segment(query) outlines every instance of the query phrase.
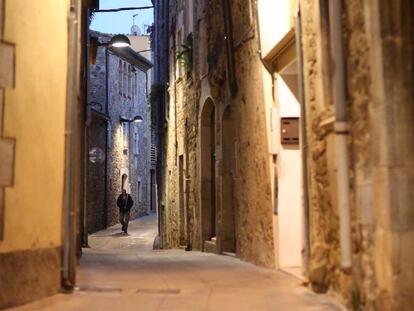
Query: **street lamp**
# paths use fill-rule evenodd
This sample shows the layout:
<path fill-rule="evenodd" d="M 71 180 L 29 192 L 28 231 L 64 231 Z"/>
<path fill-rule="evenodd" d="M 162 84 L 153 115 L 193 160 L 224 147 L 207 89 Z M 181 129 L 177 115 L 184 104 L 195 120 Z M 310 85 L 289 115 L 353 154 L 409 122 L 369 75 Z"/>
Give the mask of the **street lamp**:
<path fill-rule="evenodd" d="M 119 118 L 121 124 L 124 123 L 138 123 L 143 122 L 143 118 L 140 116 L 138 115 L 136 116 L 132 119 L 128 119 L 124 117 L 120 116 L 120 120 Z"/>
<path fill-rule="evenodd" d="M 131 45 L 130 41 L 128 37 L 124 35 L 119 34 L 112 37 L 109 43 L 110 46 L 115 47 L 128 47 Z"/>
<path fill-rule="evenodd" d="M 97 46 L 112 47 L 121 48 L 125 47 L 129 47 L 131 44 L 129 38 L 126 36 L 121 34 L 117 34 L 111 38 L 109 42 L 105 43 L 100 43 L 98 40 L 97 45 Z"/>

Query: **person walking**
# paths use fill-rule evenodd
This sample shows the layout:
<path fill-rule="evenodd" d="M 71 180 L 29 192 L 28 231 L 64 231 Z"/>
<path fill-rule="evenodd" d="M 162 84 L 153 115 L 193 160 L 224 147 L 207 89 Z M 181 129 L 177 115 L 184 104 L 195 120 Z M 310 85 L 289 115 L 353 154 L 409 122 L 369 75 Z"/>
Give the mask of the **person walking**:
<path fill-rule="evenodd" d="M 123 189 L 121 194 L 118 197 L 117 201 L 117 205 L 119 209 L 119 218 L 120 222 L 122 225 L 122 232 L 127 233 L 128 226 L 130 215 L 130 211 L 133 205 L 133 201 L 131 196 L 127 193 L 125 189 Z"/>

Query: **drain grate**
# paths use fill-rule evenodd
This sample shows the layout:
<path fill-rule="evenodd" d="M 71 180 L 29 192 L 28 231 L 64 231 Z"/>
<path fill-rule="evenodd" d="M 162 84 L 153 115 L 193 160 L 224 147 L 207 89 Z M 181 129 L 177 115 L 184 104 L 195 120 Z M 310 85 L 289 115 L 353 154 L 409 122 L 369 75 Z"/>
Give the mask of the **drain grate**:
<path fill-rule="evenodd" d="M 122 292 L 122 289 L 120 288 L 101 287 L 88 286 L 80 286 L 82 287 L 78 287 L 74 290 L 82 292 L 92 292 L 103 293 Z"/>
<path fill-rule="evenodd" d="M 137 289 L 136 293 L 153 294 L 180 294 L 180 289 L 161 289 L 143 288 L 139 288 L 141 289 Z"/>

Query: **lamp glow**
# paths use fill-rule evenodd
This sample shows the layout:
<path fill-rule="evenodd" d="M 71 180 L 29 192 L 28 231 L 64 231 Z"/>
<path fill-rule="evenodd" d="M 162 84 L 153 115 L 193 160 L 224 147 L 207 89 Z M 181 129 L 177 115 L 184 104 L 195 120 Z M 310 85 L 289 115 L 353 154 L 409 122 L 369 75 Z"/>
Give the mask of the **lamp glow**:
<path fill-rule="evenodd" d="M 109 43 L 110 46 L 118 48 L 124 47 L 128 47 L 131 45 L 130 41 L 127 36 L 118 34 L 112 37 Z"/>

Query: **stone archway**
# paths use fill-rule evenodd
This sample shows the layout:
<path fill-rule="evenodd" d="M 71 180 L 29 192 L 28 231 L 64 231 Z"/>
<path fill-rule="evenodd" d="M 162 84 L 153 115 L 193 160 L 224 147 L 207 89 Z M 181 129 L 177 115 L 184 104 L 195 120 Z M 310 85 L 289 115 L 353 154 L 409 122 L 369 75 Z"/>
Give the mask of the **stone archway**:
<path fill-rule="evenodd" d="M 207 99 L 203 106 L 200 121 L 201 127 L 200 136 L 201 180 L 201 229 L 202 247 L 204 250 L 204 242 L 216 237 L 216 195 L 215 191 L 216 185 L 215 181 L 216 177 L 215 170 L 215 109 L 213 101 L 211 99 Z"/>
<path fill-rule="evenodd" d="M 235 155 L 234 132 L 231 107 L 227 105 L 222 118 L 222 168 L 221 191 L 221 218 L 220 239 L 221 251 L 236 253 L 236 227 L 235 218 L 234 195 L 234 171 Z"/>

